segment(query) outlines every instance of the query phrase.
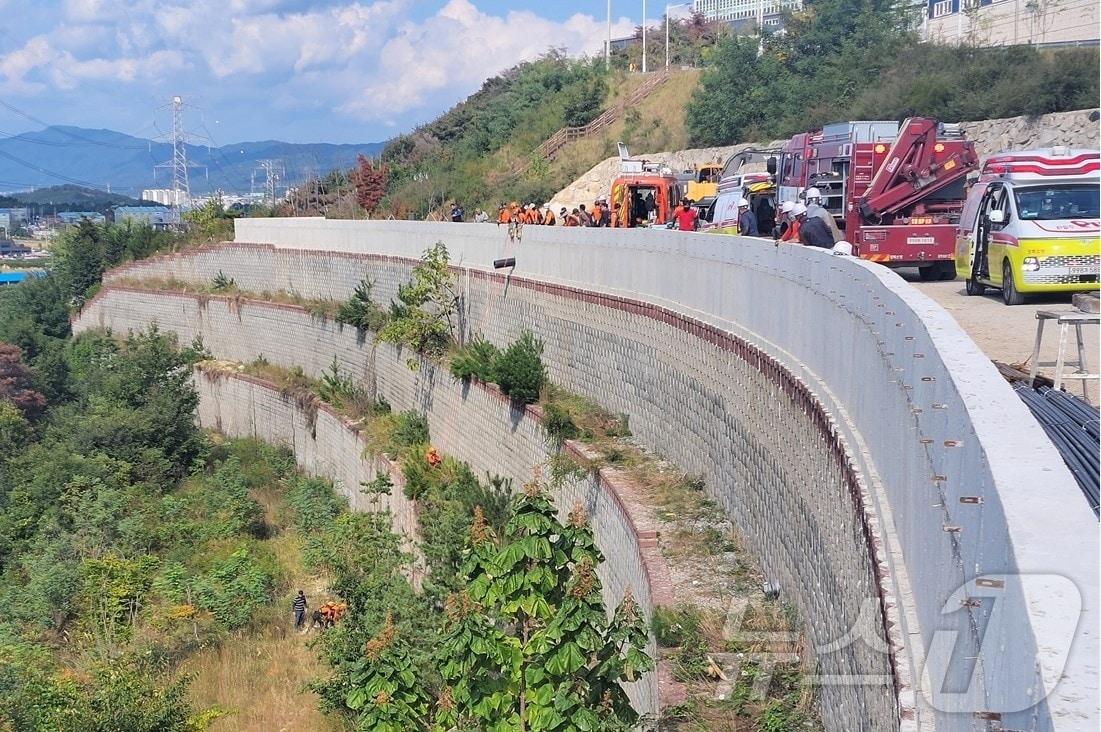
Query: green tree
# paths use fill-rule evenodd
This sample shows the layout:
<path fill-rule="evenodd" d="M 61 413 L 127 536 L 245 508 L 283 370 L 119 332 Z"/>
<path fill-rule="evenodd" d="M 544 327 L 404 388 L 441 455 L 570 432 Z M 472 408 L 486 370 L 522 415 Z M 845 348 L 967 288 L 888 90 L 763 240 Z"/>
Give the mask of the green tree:
<path fill-rule="evenodd" d="M 522 404 L 533 403 L 538 400 L 540 392 L 545 382 L 545 368 L 542 362 L 543 343 L 528 330 L 524 330 L 519 338 L 494 360 L 491 374 L 503 392 L 513 400 Z"/>
<path fill-rule="evenodd" d="M 356 730 L 378 732 L 405 732 L 418 729 L 427 729 L 430 717 L 431 699 L 418 679 L 418 672 L 410 649 L 394 625 L 392 614 L 388 612 L 380 631 L 364 645 L 362 653 L 344 668 L 350 688 L 343 701 L 344 706 L 357 716 Z"/>
<path fill-rule="evenodd" d="M 391 303 L 390 318 L 378 333 L 377 340 L 410 348 L 429 361 L 440 361 L 451 341 L 454 326 L 452 321 L 459 309 L 454 277 L 449 268 L 449 256 L 445 245 L 439 241 L 422 255 L 421 262 L 414 268 L 411 281 L 399 286 L 397 300 Z M 412 370 L 417 368 L 417 360 L 410 358 L 406 362 Z"/>
<path fill-rule="evenodd" d="M 607 616 L 595 570 L 604 559 L 596 546 L 583 508 L 576 506 L 565 526 L 557 518 L 557 511 L 538 483 L 532 482 L 514 500 L 502 545 L 497 549 L 492 533 L 478 515 L 472 528 L 463 575 L 467 589 L 449 602 L 448 626 L 440 646 L 439 662 L 446 686 L 441 698 L 447 701 L 442 720 L 445 726 L 467 722 L 489 730 L 630 730 L 638 718 L 619 682 L 632 681 L 655 666 L 645 652 L 647 629 L 632 599 L 628 595 L 610 621 Z"/>
<path fill-rule="evenodd" d="M 106 265 L 105 251 L 105 227 L 83 219 L 79 224 L 64 231 L 57 237 L 51 249 L 54 256 L 54 270 L 60 282 L 66 302 L 70 302 L 78 307 L 84 302 L 91 288 L 99 283 Z"/>
<path fill-rule="evenodd" d="M 221 241 L 233 239 L 233 220 L 240 212 L 226 209 L 220 197 L 213 197 L 201 206 L 190 210 L 183 215 L 184 220 L 201 239 L 207 241 Z"/>

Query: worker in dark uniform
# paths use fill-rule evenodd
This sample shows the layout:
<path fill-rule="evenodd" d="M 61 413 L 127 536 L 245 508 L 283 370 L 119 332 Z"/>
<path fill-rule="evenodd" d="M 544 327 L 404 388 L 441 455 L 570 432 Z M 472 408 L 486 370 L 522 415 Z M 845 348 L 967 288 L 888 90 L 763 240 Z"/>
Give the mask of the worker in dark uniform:
<path fill-rule="evenodd" d="M 759 236 L 756 218 L 750 210 L 750 202 L 743 197 L 738 200 L 737 206 L 738 208 L 738 234 L 744 236 Z"/>
<path fill-rule="evenodd" d="M 819 216 L 809 216 L 805 206 L 800 205 L 795 208 L 797 215 L 796 219 L 799 225 L 798 233 L 800 241 L 807 246 L 828 249 L 832 249 L 836 240 L 826 223 Z"/>

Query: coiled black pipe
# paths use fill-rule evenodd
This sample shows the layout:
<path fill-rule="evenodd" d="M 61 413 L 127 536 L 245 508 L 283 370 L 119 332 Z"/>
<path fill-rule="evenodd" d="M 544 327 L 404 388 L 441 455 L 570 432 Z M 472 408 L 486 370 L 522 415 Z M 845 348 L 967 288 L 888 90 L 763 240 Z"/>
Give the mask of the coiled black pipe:
<path fill-rule="evenodd" d="M 1033 390 L 1025 381 L 1014 381 L 1013 387 L 1041 425 L 1060 453 L 1096 515 L 1101 515 L 1101 443 L 1098 438 L 1101 433 L 1101 413 L 1083 400 L 1066 393 L 1043 385 Z"/>

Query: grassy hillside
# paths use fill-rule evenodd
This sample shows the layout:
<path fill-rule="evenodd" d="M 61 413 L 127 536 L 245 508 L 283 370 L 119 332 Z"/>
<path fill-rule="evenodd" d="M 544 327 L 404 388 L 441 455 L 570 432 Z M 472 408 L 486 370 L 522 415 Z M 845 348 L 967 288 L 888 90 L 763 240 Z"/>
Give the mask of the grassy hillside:
<path fill-rule="evenodd" d="M 411 213 L 418 217 L 441 209 L 452 200 L 459 200 L 471 216 L 476 206 L 493 211 L 498 203 L 516 200 L 542 202 L 605 157 L 616 154 L 616 142 L 623 141 L 635 150 L 685 147 L 688 141 L 684 110 L 700 76 L 697 70 L 679 71 L 617 121 L 593 137 L 570 142 L 550 163 L 533 156 L 533 151 L 561 126 L 582 124 L 607 109 L 617 107 L 648 78 L 622 70 L 605 71 L 601 65 L 550 57 L 516 68 L 503 77 L 487 81 L 484 89 L 433 123 L 391 143 L 383 156 L 391 171 L 390 187 L 382 208 L 402 218 Z M 500 127 L 502 134 L 488 136 L 485 131 Z M 550 83 L 548 90 L 533 89 L 539 83 Z"/>
<path fill-rule="evenodd" d="M 685 122 L 685 108 L 697 86 L 700 70 L 692 69 L 675 72 L 669 80 L 619 120 L 592 137 L 575 141 L 567 145 L 549 166 L 548 177 L 556 183 L 555 190 L 560 189 L 606 158 L 617 154 L 617 142 L 625 142 L 632 153 L 686 148 L 689 144 L 689 137 Z"/>

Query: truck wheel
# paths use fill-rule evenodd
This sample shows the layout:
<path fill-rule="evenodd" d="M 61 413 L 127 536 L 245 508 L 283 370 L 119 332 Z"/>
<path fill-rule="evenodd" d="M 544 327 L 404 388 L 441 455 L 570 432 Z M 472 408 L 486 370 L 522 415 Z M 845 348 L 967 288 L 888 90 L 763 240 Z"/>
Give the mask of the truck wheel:
<path fill-rule="evenodd" d="M 965 288 L 967 296 L 980 296 L 985 294 L 987 286 L 979 282 L 972 277 L 969 277 L 966 281 Z"/>
<path fill-rule="evenodd" d="M 919 276 L 922 281 L 933 281 L 939 279 L 940 275 L 939 265 L 934 264 L 932 265 L 924 266 L 919 268 Z"/>
<path fill-rule="evenodd" d="M 941 262 L 939 265 L 939 280 L 944 281 L 954 281 L 957 275 L 954 262 Z"/>
<path fill-rule="evenodd" d="M 1002 293 L 1004 303 L 1008 306 L 1019 305 L 1024 303 L 1025 298 L 1016 288 L 1012 276 L 1012 272 L 1008 261 L 1004 261 L 1003 266 Z"/>

